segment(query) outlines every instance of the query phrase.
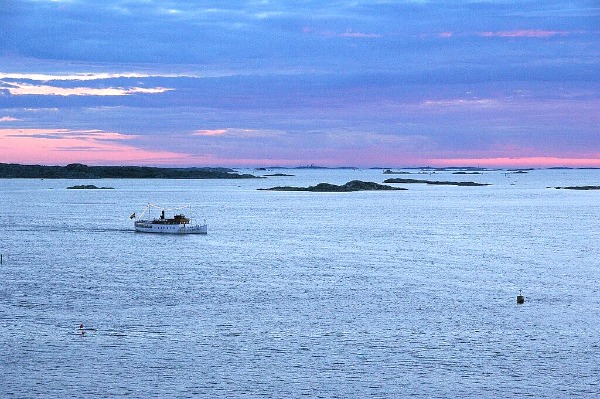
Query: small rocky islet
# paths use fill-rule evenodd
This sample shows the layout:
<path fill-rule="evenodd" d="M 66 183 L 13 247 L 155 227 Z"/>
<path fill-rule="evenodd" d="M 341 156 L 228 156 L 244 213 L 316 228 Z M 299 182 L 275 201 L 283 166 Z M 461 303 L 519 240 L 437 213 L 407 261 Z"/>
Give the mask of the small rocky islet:
<path fill-rule="evenodd" d="M 555 189 L 574 190 L 579 190 L 583 191 L 592 190 L 600 190 L 600 186 L 567 186 L 563 187 L 557 186 L 559 187 L 555 187 Z"/>
<path fill-rule="evenodd" d="M 384 183 L 389 183 L 412 184 L 417 184 L 422 183 L 420 184 L 437 185 L 445 185 L 466 186 L 487 186 L 492 185 L 487 183 L 468 182 L 444 181 L 437 181 L 416 179 L 394 178 L 384 180 Z"/>
<path fill-rule="evenodd" d="M 71 189 L 88 190 L 94 190 L 101 189 L 99 190 L 110 189 L 115 189 L 112 187 L 98 187 L 94 185 L 77 185 L 73 186 L 67 187 L 67 189 Z"/>
<path fill-rule="evenodd" d="M 262 176 L 264 177 L 294 177 L 295 175 L 288 174 L 282 173 L 276 173 L 272 174 L 266 174 Z"/>
<path fill-rule="evenodd" d="M 298 191 L 321 192 L 343 192 L 366 191 L 390 191 L 407 190 L 406 188 L 394 187 L 388 185 L 384 185 L 372 182 L 366 182 L 358 180 L 352 180 L 342 185 L 338 185 L 327 183 L 320 183 L 314 186 L 303 187 L 281 186 L 269 188 L 260 188 L 257 190 L 276 191 Z"/>

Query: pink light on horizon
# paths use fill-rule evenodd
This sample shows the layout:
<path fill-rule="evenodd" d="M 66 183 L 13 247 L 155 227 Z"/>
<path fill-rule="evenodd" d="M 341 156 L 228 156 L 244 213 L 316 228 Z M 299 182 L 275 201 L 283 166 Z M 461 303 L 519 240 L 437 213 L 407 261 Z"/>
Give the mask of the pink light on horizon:
<path fill-rule="evenodd" d="M 534 168 L 557 167 L 594 167 L 592 168 L 600 167 L 600 153 L 598 157 L 590 158 L 572 158 L 550 157 L 501 157 L 479 158 L 440 158 L 428 160 L 428 165 L 435 166 L 477 166 L 486 167 L 509 168 L 522 168 L 529 167 Z"/>
<path fill-rule="evenodd" d="M 189 164 L 193 163 L 191 155 L 165 151 L 153 151 L 140 149 L 122 142 L 131 138 L 118 133 L 98 131 L 73 131 L 65 129 L 8 129 L 0 129 L 0 162 L 7 163 L 36 164 L 57 164 L 80 163 L 104 165 L 111 164 Z"/>
<path fill-rule="evenodd" d="M 587 154 L 583 157 L 538 156 L 528 157 L 487 156 L 483 154 L 473 157 L 455 156 L 448 154 L 443 157 L 427 157 L 411 151 L 400 152 L 396 149 L 373 146 L 366 148 L 339 149 L 324 148 L 320 150 L 300 149 L 272 154 L 267 154 L 254 158 L 239 153 L 232 156 L 217 153 L 197 155 L 172 151 L 150 150 L 136 147 L 127 142 L 135 137 L 118 133 L 94 130 L 42 129 L 21 129 L 7 128 L 0 130 L 0 162 L 5 163 L 38 164 L 57 164 L 80 163 L 96 165 L 197 166 L 260 167 L 269 166 L 299 166 L 303 165 L 373 167 L 432 166 L 475 166 L 499 168 L 550 167 L 600 167 L 600 154 Z"/>

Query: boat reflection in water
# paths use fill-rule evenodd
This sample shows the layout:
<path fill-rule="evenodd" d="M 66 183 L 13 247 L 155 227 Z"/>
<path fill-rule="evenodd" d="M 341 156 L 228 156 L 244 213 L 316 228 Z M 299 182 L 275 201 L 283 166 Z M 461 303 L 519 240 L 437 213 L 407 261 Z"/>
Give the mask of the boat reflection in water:
<path fill-rule="evenodd" d="M 194 224 L 191 218 L 186 217 L 183 213 L 177 213 L 186 208 L 191 214 L 191 205 L 174 208 L 163 208 L 149 203 L 141 215 L 137 219 L 135 213 L 130 216 L 131 220 L 135 218 L 134 226 L 136 231 L 140 232 L 151 233 L 178 234 L 207 234 L 207 224 Z M 160 209 L 160 217 L 156 218 L 151 218 L 150 213 L 155 209 Z M 164 216 L 166 211 L 173 212 L 173 217 L 168 217 Z"/>

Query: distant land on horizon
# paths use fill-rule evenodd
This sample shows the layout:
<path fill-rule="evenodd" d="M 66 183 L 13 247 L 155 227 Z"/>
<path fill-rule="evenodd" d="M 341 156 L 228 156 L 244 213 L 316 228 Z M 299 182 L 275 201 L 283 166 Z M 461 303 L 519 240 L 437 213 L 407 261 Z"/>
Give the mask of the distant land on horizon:
<path fill-rule="evenodd" d="M 239 173 L 234 169 L 225 167 L 165 167 L 143 166 L 90 166 L 78 163 L 69 164 L 65 166 L 55 165 L 29 165 L 10 163 L 0 163 L 0 178 L 37 178 L 60 179 L 85 179 L 120 178 L 149 179 L 234 179 L 263 178 L 265 177 Z M 366 169 L 378 170 L 378 169 L 390 171 L 394 169 L 432 171 L 482 171 L 505 170 L 499 169 L 466 166 L 462 167 L 451 166 L 447 167 L 425 167 L 399 167 L 395 168 L 383 167 L 371 167 Z M 362 168 L 347 166 L 333 167 L 310 165 L 308 166 L 286 167 L 274 166 L 253 168 L 258 171 L 265 171 L 271 169 L 297 169 L 342 170 L 358 169 Z M 510 171 L 528 171 L 536 169 L 600 169 L 592 167 L 550 167 L 546 168 L 532 168 L 506 169 Z"/>
<path fill-rule="evenodd" d="M 300 169 L 333 170 L 358 170 L 362 169 L 379 170 L 392 170 L 396 169 L 407 170 L 438 171 L 495 171 L 499 170 L 514 171 L 550 170 L 595 170 L 600 168 L 596 167 L 567 167 L 563 166 L 545 167 L 526 167 L 520 168 L 512 167 L 508 168 L 496 167 L 460 166 L 434 167 L 435 166 L 409 166 L 385 167 L 381 166 L 371 167 L 339 166 L 324 166 L 311 165 L 307 166 L 279 166 L 257 167 L 253 169 L 257 170 L 284 169 L 296 170 Z"/>
<path fill-rule="evenodd" d="M 0 163 L 0 178 L 37 178 L 60 179 L 93 179 L 112 178 L 159 179 L 243 179 L 260 177 L 249 174 L 240 174 L 229 168 L 209 167 L 171 168 L 136 166 L 89 166 L 77 163 L 61 166 L 28 165 Z"/>

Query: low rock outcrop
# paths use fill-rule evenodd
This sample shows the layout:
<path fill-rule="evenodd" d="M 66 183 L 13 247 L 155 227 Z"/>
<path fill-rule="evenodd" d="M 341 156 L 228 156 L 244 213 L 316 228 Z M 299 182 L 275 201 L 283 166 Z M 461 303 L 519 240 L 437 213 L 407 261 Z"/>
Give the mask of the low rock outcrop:
<path fill-rule="evenodd" d="M 419 183 L 433 185 L 445 185 L 466 186 L 486 186 L 491 185 L 486 183 L 468 182 L 443 181 L 435 181 L 414 179 L 393 178 L 389 179 L 385 179 L 384 183 L 391 183 L 412 184 Z"/>
<path fill-rule="evenodd" d="M 554 187 L 557 189 L 576 190 L 600 190 L 600 186 L 568 186 L 564 187 Z"/>
<path fill-rule="evenodd" d="M 345 192 L 362 191 L 385 190 L 407 190 L 404 188 L 394 187 L 371 182 L 366 182 L 357 180 L 353 180 L 342 185 L 338 185 L 327 183 L 320 183 L 314 186 L 304 187 L 292 187 L 288 186 L 280 187 L 282 186 L 263 189 L 258 190 L 284 191 L 299 191 L 322 192 Z"/>
<path fill-rule="evenodd" d="M 98 187 L 94 185 L 77 185 L 73 186 L 67 187 L 67 189 L 113 189 L 113 187 Z"/>

